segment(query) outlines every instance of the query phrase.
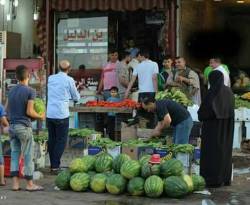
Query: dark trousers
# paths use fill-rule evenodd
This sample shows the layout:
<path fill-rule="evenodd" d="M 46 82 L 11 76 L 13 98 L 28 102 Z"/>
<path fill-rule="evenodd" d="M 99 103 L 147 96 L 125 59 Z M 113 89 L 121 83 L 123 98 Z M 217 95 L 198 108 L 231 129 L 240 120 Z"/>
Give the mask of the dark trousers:
<path fill-rule="evenodd" d="M 155 127 L 156 123 L 156 118 L 154 113 L 152 113 L 148 112 L 141 108 L 137 110 L 137 115 L 140 119 L 140 117 L 145 119 L 148 120 L 147 127 L 147 128 L 151 128 L 151 129 Z M 156 98 L 155 97 L 155 92 L 142 92 L 144 93 L 139 93 L 138 100 L 140 103 L 142 99 L 146 97 L 152 99 Z"/>
<path fill-rule="evenodd" d="M 60 160 L 65 148 L 67 141 L 69 126 L 69 118 L 61 119 L 55 119 L 47 118 L 47 123 L 49 136 L 48 143 L 48 148 L 51 166 L 51 168 L 59 168 L 60 166 Z"/>
<path fill-rule="evenodd" d="M 107 116 L 107 134 L 108 134 L 110 139 L 115 140 L 115 116 Z"/>

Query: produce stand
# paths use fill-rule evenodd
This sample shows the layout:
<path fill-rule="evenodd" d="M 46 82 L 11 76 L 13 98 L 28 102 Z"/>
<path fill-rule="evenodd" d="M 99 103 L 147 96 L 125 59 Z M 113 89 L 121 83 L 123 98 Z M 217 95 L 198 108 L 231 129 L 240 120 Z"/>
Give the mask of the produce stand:
<path fill-rule="evenodd" d="M 73 107 L 70 107 L 70 112 L 74 112 L 78 114 L 78 126 L 76 127 L 83 128 L 87 127 L 89 128 L 93 128 L 98 131 L 104 132 L 104 127 L 103 122 L 106 114 L 110 112 L 116 113 L 115 120 L 115 141 L 120 140 L 120 132 L 121 122 L 128 119 L 132 117 L 133 110 L 132 108 L 120 107 L 93 107 L 87 106 L 77 105 Z"/>

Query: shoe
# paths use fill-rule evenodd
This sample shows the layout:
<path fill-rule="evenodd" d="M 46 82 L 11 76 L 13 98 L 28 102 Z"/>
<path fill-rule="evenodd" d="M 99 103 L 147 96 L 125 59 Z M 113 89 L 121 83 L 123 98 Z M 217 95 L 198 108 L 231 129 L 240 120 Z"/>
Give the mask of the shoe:
<path fill-rule="evenodd" d="M 44 188 L 41 186 L 36 186 L 35 188 L 29 189 L 25 189 L 25 191 L 31 192 L 44 191 Z"/>
<path fill-rule="evenodd" d="M 50 173 L 53 175 L 57 175 L 62 171 L 61 168 L 51 168 Z"/>

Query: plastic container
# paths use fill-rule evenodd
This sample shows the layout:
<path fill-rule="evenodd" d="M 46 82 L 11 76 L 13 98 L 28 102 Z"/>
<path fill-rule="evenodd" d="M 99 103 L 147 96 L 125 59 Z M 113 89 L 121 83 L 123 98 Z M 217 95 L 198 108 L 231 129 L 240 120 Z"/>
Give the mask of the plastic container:
<path fill-rule="evenodd" d="M 11 156 L 6 156 L 8 155 L 4 156 L 4 173 L 5 177 L 9 177 L 11 176 L 10 172 L 11 162 Z M 21 157 L 19 161 L 19 177 L 23 177 L 24 175 L 24 161 L 22 157 Z"/>
<path fill-rule="evenodd" d="M 148 161 L 152 164 L 160 164 L 161 160 L 160 159 L 160 154 L 153 154 L 151 157 L 150 161 Z"/>

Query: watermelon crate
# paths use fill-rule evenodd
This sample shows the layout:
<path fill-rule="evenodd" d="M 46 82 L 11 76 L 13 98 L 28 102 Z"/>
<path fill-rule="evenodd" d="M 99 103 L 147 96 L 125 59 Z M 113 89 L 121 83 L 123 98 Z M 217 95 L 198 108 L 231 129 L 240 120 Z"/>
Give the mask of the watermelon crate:
<path fill-rule="evenodd" d="M 191 155 L 188 153 L 177 153 L 176 155 L 176 159 L 180 160 L 183 164 L 184 167 L 190 167 L 191 165 Z"/>
<path fill-rule="evenodd" d="M 168 153 L 167 149 L 159 148 L 155 148 L 154 153 L 155 154 L 159 154 L 161 158 L 166 156 Z"/>
<path fill-rule="evenodd" d="M 132 159 L 137 160 L 141 157 L 140 156 L 147 154 L 151 155 L 154 154 L 154 148 L 152 147 L 122 147 L 122 153 L 125 154 L 129 155 L 131 158 Z"/>
<path fill-rule="evenodd" d="M 83 149 L 87 147 L 87 136 L 86 138 L 78 137 L 69 137 L 69 148 Z"/>
<path fill-rule="evenodd" d="M 121 146 L 115 146 L 117 147 L 107 149 L 108 154 L 109 154 L 114 158 L 120 154 L 121 154 Z"/>

